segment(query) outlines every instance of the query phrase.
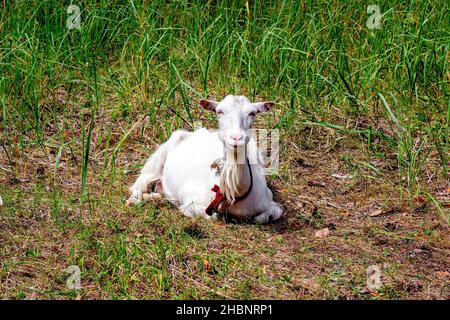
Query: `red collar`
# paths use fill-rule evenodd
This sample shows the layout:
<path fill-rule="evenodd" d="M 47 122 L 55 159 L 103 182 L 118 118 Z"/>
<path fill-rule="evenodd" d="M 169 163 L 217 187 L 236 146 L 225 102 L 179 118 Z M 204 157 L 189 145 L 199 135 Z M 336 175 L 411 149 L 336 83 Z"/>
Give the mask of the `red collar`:
<path fill-rule="evenodd" d="M 220 212 L 219 207 L 221 203 L 225 201 L 225 210 L 221 210 L 226 212 L 226 208 L 229 204 L 229 203 L 226 199 L 225 195 L 221 192 L 220 188 L 218 185 L 214 185 L 214 187 L 210 190 L 216 193 L 214 198 L 205 210 L 205 213 L 210 216 L 215 212 Z M 250 193 L 252 189 L 253 185 L 253 177 L 251 167 L 249 162 L 248 157 L 246 159 L 250 174 L 250 185 L 248 189 L 244 195 L 235 198 L 235 202 L 234 203 L 244 200 Z"/>

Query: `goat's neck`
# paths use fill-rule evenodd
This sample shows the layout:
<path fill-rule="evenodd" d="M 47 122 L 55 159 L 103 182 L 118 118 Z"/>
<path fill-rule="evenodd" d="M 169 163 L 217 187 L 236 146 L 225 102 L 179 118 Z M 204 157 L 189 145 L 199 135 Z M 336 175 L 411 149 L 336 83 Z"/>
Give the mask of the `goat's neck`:
<path fill-rule="evenodd" d="M 247 164 L 246 146 L 241 147 L 243 148 L 233 149 L 225 147 L 224 153 L 225 159 L 221 173 L 220 186 L 221 189 L 229 202 L 233 203 L 237 197 L 244 195 L 249 189 L 251 185 L 251 176 L 249 167 Z"/>

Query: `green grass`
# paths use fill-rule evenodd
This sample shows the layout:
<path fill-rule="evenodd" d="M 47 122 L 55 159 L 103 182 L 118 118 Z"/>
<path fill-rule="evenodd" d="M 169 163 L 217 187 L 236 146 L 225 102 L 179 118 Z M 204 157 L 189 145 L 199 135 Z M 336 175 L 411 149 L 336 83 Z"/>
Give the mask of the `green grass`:
<path fill-rule="evenodd" d="M 270 254 L 282 248 L 297 261 L 329 261 L 308 251 L 305 259 L 297 257 L 292 242 L 316 249 L 317 243 L 290 237 L 272 241 L 268 248 L 255 245 L 256 255 L 244 246 L 276 231 L 247 225 L 206 226 L 206 239 L 189 236 L 183 228 L 191 222 L 169 208 L 146 204 L 130 211 L 123 206 L 128 187 L 147 156 L 177 128 L 193 129 L 197 121 L 214 128 L 214 118 L 197 110 L 198 99 L 208 97 L 220 99 L 227 94 L 243 94 L 254 100 L 274 100 L 278 109 L 257 122 L 258 127 L 279 128 L 282 141 L 280 173 L 270 178 L 275 186 L 293 200 L 312 188 L 298 190 L 304 179 L 295 173 L 294 162 L 314 151 L 313 164 L 322 170 L 315 181 L 339 170 L 351 173 L 357 178 L 340 191 L 337 181 L 326 198 L 340 208 L 331 212 L 322 198 L 304 199 L 320 206 L 315 222 L 302 224 L 306 229 L 326 226 L 326 222 L 349 209 L 332 197 L 354 192 L 356 201 L 369 201 L 382 206 L 406 202 L 413 208 L 417 196 L 425 196 L 432 218 L 445 226 L 432 241 L 438 242 L 448 226 L 448 169 L 450 105 L 449 69 L 450 9 L 435 1 L 377 1 L 383 15 L 381 29 L 367 29 L 367 1 L 227 1 L 87 1 L 3 1 L 0 6 L 0 193 L 5 203 L 0 213 L 6 227 L 0 226 L 0 240 L 17 233 L 4 245 L 0 273 L 0 296 L 22 298 L 30 295 L 24 263 L 51 284 L 35 292 L 38 296 L 76 298 L 75 294 L 64 289 L 66 275 L 59 270 L 77 263 L 90 284 L 82 290 L 85 297 L 122 298 L 158 298 L 349 297 L 365 298 L 354 285 L 364 283 L 364 267 L 345 266 L 356 272 L 346 279 L 342 267 L 325 264 L 325 272 L 300 266 L 299 270 L 317 272 L 314 283 L 299 278 L 292 265 L 284 266 L 292 272 L 278 277 Z M 67 8 L 71 3 L 81 7 L 81 30 L 66 28 Z M 217 248 L 229 238 L 243 235 L 247 243 L 221 251 Z M 383 293 L 385 298 L 410 297 L 415 293 L 397 291 L 391 282 Z M 310 222 L 292 207 L 287 216 Z M 23 236 L 35 245 L 17 248 Z M 423 217 L 423 229 L 433 229 L 433 224 Z M 352 255 L 355 263 L 362 263 L 364 257 Z M 204 260 L 211 262 L 212 270 L 205 270 Z M 349 228 L 358 228 L 366 222 L 360 221 Z M 14 257 L 20 252 L 21 268 Z M 5 285 L 11 275 L 15 284 Z M 216 248 L 211 253 L 210 240 Z"/>

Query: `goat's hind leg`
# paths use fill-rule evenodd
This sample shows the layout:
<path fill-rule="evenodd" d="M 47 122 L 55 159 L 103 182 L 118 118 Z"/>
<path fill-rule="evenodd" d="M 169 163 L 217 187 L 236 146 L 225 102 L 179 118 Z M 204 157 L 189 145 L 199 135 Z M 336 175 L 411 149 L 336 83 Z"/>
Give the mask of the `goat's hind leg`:
<path fill-rule="evenodd" d="M 176 145 L 190 135 L 191 133 L 183 130 L 180 130 L 173 132 L 168 141 L 158 147 L 156 151 L 152 154 L 145 164 L 137 180 L 130 189 L 131 197 L 126 201 L 126 205 L 129 205 L 137 203 L 141 201 L 144 193 L 147 193 L 147 190 L 150 183 L 155 182 L 161 179 L 165 162 L 168 154 Z"/>
<path fill-rule="evenodd" d="M 163 145 L 158 148 L 158 150 L 148 159 L 135 183 L 130 187 L 130 191 L 131 195 L 125 204 L 129 205 L 139 203 L 142 199 L 144 194 L 148 194 L 148 188 L 149 184 L 161 178 L 161 175 L 158 169 L 160 163 L 163 159 L 156 159 L 157 155 L 164 146 Z"/>
<path fill-rule="evenodd" d="M 152 191 L 146 193 L 145 191 L 142 195 L 142 199 L 145 200 L 155 199 L 163 197 L 162 184 L 160 180 L 152 182 L 148 185 L 147 189 Z"/>

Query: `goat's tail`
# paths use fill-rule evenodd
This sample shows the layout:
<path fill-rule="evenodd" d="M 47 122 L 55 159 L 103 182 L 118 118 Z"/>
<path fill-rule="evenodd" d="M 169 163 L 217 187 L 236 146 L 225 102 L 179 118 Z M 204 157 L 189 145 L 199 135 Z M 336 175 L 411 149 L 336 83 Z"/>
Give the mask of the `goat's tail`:
<path fill-rule="evenodd" d="M 187 137 L 190 133 L 182 130 L 178 130 L 173 133 L 168 141 L 158 147 L 157 149 L 150 157 L 146 162 L 140 173 L 139 177 L 130 189 L 131 196 L 128 201 L 130 203 L 134 203 L 139 202 L 142 198 L 143 193 L 147 192 L 148 185 L 152 183 L 161 179 L 163 172 L 164 166 L 168 153 L 180 142 Z"/>

